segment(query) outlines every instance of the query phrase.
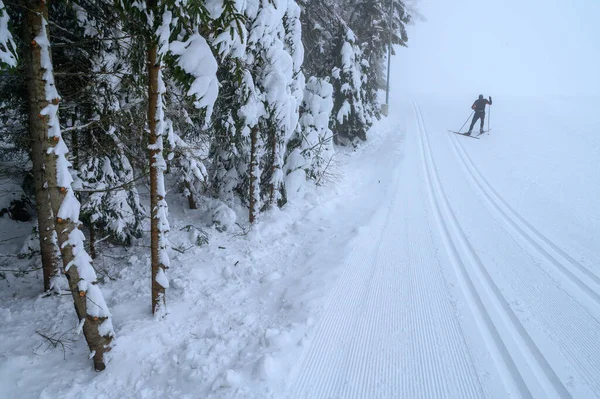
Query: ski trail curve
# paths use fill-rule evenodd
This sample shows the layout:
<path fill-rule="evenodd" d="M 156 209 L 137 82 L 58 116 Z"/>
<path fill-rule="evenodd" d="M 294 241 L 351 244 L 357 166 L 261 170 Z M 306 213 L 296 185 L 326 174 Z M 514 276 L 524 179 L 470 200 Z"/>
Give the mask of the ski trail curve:
<path fill-rule="evenodd" d="M 299 362 L 294 380 L 290 384 L 287 398 L 384 398 L 431 399 L 452 397 L 470 399 L 494 396 L 483 385 L 475 367 L 470 346 L 466 339 L 437 255 L 436 231 L 430 227 L 436 223 L 428 213 L 427 190 L 423 183 L 423 169 L 419 161 L 417 136 L 407 136 L 404 154 L 398 154 L 399 166 L 387 183 L 393 185 L 393 194 L 388 198 L 370 223 L 362 228 L 351 254 L 347 259 L 337 283 L 314 331 L 312 339 Z"/>
<path fill-rule="evenodd" d="M 445 242 L 454 262 L 457 272 L 472 298 L 481 323 L 490 339 L 490 351 L 495 354 L 496 363 L 503 372 L 504 381 L 507 387 L 515 386 L 520 395 L 525 397 L 570 398 L 571 396 L 546 359 L 527 332 L 504 298 L 463 231 L 451 207 L 441 184 L 428 140 L 428 136 L 421 110 L 417 102 L 413 99 L 413 108 L 418 127 L 421 146 L 421 153 L 426 172 L 428 186 L 438 221 L 445 237 Z"/>

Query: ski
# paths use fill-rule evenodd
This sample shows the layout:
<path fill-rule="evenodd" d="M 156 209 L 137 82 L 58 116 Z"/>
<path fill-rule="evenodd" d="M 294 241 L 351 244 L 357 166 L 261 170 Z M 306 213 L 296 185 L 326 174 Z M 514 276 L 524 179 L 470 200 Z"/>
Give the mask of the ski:
<path fill-rule="evenodd" d="M 464 133 L 456 132 L 457 131 L 447 130 L 450 132 L 455 134 L 462 135 L 462 136 L 476 139 L 480 139 L 478 138 L 480 137 L 468 135 Z"/>
<path fill-rule="evenodd" d="M 483 135 L 481 134 L 487 133 L 493 129 L 488 129 L 490 130 L 485 130 L 477 135 L 478 136 Z"/>

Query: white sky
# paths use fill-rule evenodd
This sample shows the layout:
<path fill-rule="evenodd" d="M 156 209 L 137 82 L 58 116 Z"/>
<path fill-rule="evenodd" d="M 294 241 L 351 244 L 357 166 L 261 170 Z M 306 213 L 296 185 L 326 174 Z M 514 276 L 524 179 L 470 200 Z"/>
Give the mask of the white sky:
<path fill-rule="evenodd" d="M 567 95 L 600 95 L 600 0 L 419 0 L 417 4 L 419 10 L 427 20 L 419 21 L 409 28 L 409 49 L 401 49 L 392 61 L 392 87 L 397 91 L 436 93 L 503 95 L 511 94 L 520 95 L 556 94 Z"/>

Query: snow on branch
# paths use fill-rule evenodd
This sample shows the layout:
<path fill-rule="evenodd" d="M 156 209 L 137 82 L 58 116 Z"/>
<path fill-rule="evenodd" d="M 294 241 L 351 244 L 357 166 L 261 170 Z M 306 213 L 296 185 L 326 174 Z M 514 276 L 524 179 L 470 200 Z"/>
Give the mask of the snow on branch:
<path fill-rule="evenodd" d="M 194 104 L 198 108 L 206 108 L 206 119 L 208 120 L 212 116 L 214 104 L 217 98 L 219 90 L 219 84 L 216 76 L 218 65 L 210 47 L 204 38 L 198 33 L 194 33 L 186 42 L 176 41 L 170 43 L 170 50 L 172 54 L 178 55 L 177 64 L 187 73 L 195 78 L 186 94 L 193 96 L 196 100 Z"/>
<path fill-rule="evenodd" d="M 9 67 L 16 67 L 17 63 L 16 46 L 11 33 L 8 27 L 9 21 L 9 17 L 2 0 L 0 0 L 0 68 L 6 65 Z"/>

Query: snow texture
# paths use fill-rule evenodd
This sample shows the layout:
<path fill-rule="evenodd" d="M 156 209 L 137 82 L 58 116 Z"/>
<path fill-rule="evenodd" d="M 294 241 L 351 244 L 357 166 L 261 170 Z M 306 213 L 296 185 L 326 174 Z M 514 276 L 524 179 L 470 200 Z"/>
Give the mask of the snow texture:
<path fill-rule="evenodd" d="M 177 63 L 184 71 L 194 77 L 194 80 L 186 95 L 193 96 L 196 100 L 195 104 L 197 108 L 206 108 L 206 120 L 210 119 L 219 90 L 216 74 L 218 65 L 210 47 L 204 38 L 195 32 L 189 39 L 184 42 L 177 41 L 170 43 L 170 51 L 174 54 L 178 56 Z"/>
<path fill-rule="evenodd" d="M 159 268 L 156 278 L 157 283 L 161 285 L 164 289 L 169 288 L 169 282 L 167 277 L 163 269 L 161 268 Z"/>
<path fill-rule="evenodd" d="M 64 317 L 69 329 L 78 324 L 66 296 L 36 299 L 37 277 L 0 279 L 0 351 L 8 360 L 0 363 L 0 383 L 5 397 L 120 398 L 123 392 L 139 392 L 139 397 L 266 398 L 313 398 L 342 397 L 413 398 L 600 397 L 599 280 L 600 249 L 598 187 L 588 184 L 598 179 L 600 137 L 594 133 L 600 99 L 495 98 L 493 114 L 508 116 L 497 119 L 491 133 L 473 141 L 446 132 L 473 99 L 458 104 L 453 97 L 419 96 L 415 103 L 399 96 L 391 98 L 395 109 L 388 120 L 377 123 L 369 133 L 370 140 L 356 150 L 339 149 L 343 174 L 338 182 L 321 188 L 308 184 L 303 194 L 282 208 L 263 213 L 258 225 L 246 235 L 206 227 L 210 242 L 198 248 L 185 225 L 201 222 L 201 211 L 190 211 L 180 202 L 171 206 L 173 228 L 169 238 L 186 252 L 170 251 L 169 323 L 158 323 L 148 316 L 148 251 L 139 247 L 106 249 L 105 268 L 116 279 L 103 282 L 107 300 L 118 323 L 119 340 L 110 353 L 110 365 L 101 375 L 85 368 L 89 351 L 80 336 L 66 352 L 66 361 L 61 349 L 36 350 L 44 340 L 28 331 L 64 332 L 60 319 Z M 2 240 L 9 237 L 8 219 L 1 218 Z M 591 117 L 571 120 L 575 109 Z M 573 125 L 573 132 L 566 136 L 562 124 Z M 128 260 L 114 265 L 113 257 Z M 12 243 L 16 252 L 22 243 Z"/>
<path fill-rule="evenodd" d="M 219 229 L 224 230 L 232 230 L 235 225 L 237 220 L 237 216 L 233 210 L 225 204 L 219 201 L 214 201 L 218 203 L 214 208 L 212 212 L 212 221 Z"/>

